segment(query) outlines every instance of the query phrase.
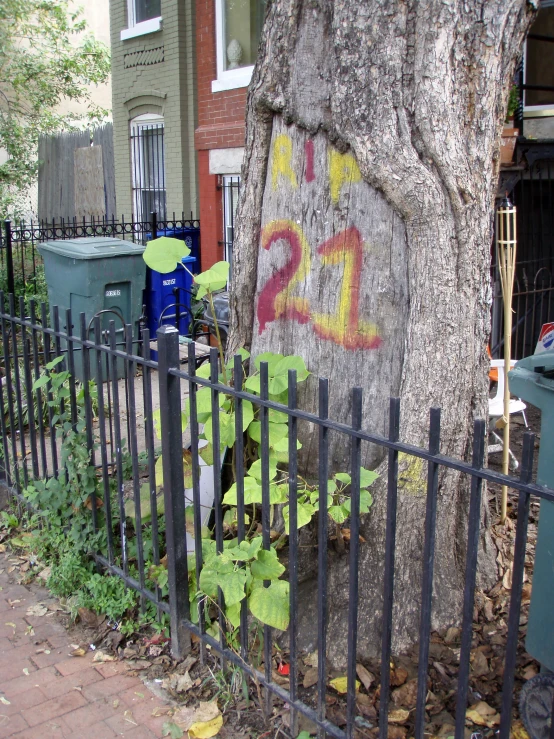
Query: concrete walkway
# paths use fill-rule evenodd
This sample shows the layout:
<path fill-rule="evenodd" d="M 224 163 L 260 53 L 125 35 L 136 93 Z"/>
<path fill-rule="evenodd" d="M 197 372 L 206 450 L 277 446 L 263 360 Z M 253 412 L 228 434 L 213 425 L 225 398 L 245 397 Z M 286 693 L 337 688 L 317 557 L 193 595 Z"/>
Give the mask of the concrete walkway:
<path fill-rule="evenodd" d="M 37 604 L 54 605 L 56 601 L 45 589 L 14 584 L 8 572 L 10 566 L 7 554 L 0 556 L 0 739 L 11 737 L 22 739 L 54 739 L 70 737 L 78 739 L 102 739 L 116 737 L 132 739 L 148 739 L 162 736 L 162 726 L 168 719 L 168 704 L 153 694 L 138 677 L 127 674 L 128 668 L 125 662 L 93 662 L 94 651 L 82 657 L 71 657 L 71 640 L 65 628 L 57 621 L 55 609 L 42 616 L 28 615 L 31 608 Z"/>

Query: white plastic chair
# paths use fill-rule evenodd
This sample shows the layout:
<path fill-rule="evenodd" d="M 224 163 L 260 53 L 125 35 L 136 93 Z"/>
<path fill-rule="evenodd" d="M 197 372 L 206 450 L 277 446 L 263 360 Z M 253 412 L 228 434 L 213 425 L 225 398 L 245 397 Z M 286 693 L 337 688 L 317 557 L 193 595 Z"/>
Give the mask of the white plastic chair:
<path fill-rule="evenodd" d="M 491 367 L 498 369 L 498 379 L 495 397 L 489 398 L 489 431 L 497 443 L 488 446 L 488 453 L 494 453 L 503 451 L 503 439 L 495 430 L 496 421 L 504 415 L 504 359 L 492 360 L 491 362 Z M 525 414 L 526 405 L 522 400 L 511 398 L 509 402 L 509 416 L 513 415 L 517 413 L 522 413 L 525 425 L 528 429 L 528 426 Z M 512 467 L 515 471 L 519 465 L 517 460 L 510 448 L 509 453 L 512 463 Z M 516 364 L 515 360 L 510 361 L 510 369 Z"/>

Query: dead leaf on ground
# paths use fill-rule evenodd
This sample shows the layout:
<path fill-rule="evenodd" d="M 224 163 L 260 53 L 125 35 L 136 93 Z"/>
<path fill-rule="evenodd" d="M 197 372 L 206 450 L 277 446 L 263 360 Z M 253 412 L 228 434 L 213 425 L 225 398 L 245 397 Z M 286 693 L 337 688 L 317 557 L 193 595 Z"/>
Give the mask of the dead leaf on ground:
<path fill-rule="evenodd" d="M 308 669 L 304 676 L 303 685 L 304 688 L 307 689 L 311 687 L 317 683 L 318 679 L 318 670 L 316 667 L 312 667 Z"/>
<path fill-rule="evenodd" d="M 198 708 L 186 707 L 182 708 L 173 715 L 173 722 L 184 731 L 189 733 L 190 737 L 196 739 L 208 739 L 217 735 L 223 723 L 223 718 L 217 705 L 217 701 L 200 702 Z"/>
<path fill-rule="evenodd" d="M 39 603 L 29 607 L 26 613 L 26 616 L 36 617 L 40 617 L 44 616 L 48 613 L 48 609 L 43 603 Z"/>
<path fill-rule="evenodd" d="M 397 706 L 402 706 L 408 708 L 414 708 L 417 700 L 417 679 L 412 679 L 392 692 L 392 701 Z"/>
<path fill-rule="evenodd" d="M 402 708 L 399 708 L 392 711 L 388 714 L 388 722 L 395 724 L 401 724 L 405 723 L 408 719 L 410 715 L 410 711 Z"/>
<path fill-rule="evenodd" d="M 510 737 L 512 739 L 529 739 L 529 735 L 524 726 L 521 720 L 517 720 L 512 723 Z"/>
<path fill-rule="evenodd" d="M 44 581 L 48 580 L 51 574 L 51 566 L 47 566 L 36 576 Z"/>
<path fill-rule="evenodd" d="M 117 660 L 116 656 L 107 654 L 101 650 L 97 650 L 93 658 L 93 662 L 112 662 Z"/>
<path fill-rule="evenodd" d="M 407 733 L 407 729 L 401 726 L 388 724 L 388 739 L 405 739 Z"/>
<path fill-rule="evenodd" d="M 484 701 L 480 701 L 469 708 L 466 712 L 466 724 L 468 721 L 474 724 L 487 727 L 492 728 L 500 723 L 500 714 L 497 713 L 495 708 L 492 707 Z"/>
<path fill-rule="evenodd" d="M 478 651 L 476 650 L 471 657 L 473 657 L 471 667 L 472 673 L 475 677 L 486 676 L 489 672 L 489 666 L 488 661 L 482 651 Z"/>
<path fill-rule="evenodd" d="M 303 660 L 305 664 L 305 665 L 310 666 L 316 668 L 318 667 L 318 654 L 316 650 L 312 653 L 307 655 Z"/>
<path fill-rule="evenodd" d="M 87 651 L 86 649 L 82 647 L 78 647 L 70 652 L 70 656 L 77 657 L 81 657 L 86 655 Z"/>
<path fill-rule="evenodd" d="M 356 672 L 362 683 L 368 692 L 376 677 L 366 669 L 363 665 L 358 663 L 356 666 Z"/>
<path fill-rule="evenodd" d="M 400 666 L 391 670 L 390 678 L 390 682 L 392 686 L 397 687 L 402 685 L 406 682 L 408 675 L 408 671 L 404 668 Z"/>
<path fill-rule="evenodd" d="M 106 619 L 105 615 L 100 615 L 91 610 L 87 608 L 82 607 L 78 609 L 78 614 L 80 619 L 83 624 L 89 628 L 98 628 L 101 623 Z"/>
<path fill-rule="evenodd" d="M 173 673 L 167 676 L 162 682 L 162 688 L 178 693 L 184 693 L 193 687 L 193 682 L 188 672 L 184 674 Z"/>
<path fill-rule="evenodd" d="M 348 679 L 345 675 L 344 677 L 338 677 L 330 681 L 329 685 L 335 689 L 338 693 L 345 694 L 348 688 Z M 358 691 L 361 684 L 357 679 L 355 682 L 355 690 Z"/>

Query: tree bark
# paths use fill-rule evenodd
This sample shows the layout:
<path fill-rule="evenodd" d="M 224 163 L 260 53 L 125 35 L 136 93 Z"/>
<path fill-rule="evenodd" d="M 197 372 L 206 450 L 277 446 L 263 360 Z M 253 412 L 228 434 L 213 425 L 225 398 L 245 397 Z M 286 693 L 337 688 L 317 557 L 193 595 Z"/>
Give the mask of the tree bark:
<path fill-rule="evenodd" d="M 331 418 L 348 422 L 351 386 L 364 388 L 364 428 L 386 434 L 389 395 L 401 395 L 401 440 L 425 445 L 431 405 L 443 410 L 441 453 L 466 458 L 471 447 L 473 420 L 486 417 L 490 291 L 489 278 L 493 203 L 498 174 L 500 135 L 514 68 L 534 8 L 525 0 L 275 0 L 270 5 L 248 98 L 246 147 L 242 190 L 236 222 L 229 350 L 246 345 L 254 355 L 268 350 L 303 356 L 312 375 L 330 377 Z M 402 458 L 400 468 L 395 599 L 394 644 L 398 651 L 417 640 L 426 467 L 412 458 Z M 440 482 L 433 620 L 436 629 L 460 618 L 469 486 L 455 474 L 443 474 Z M 363 519 L 360 570 L 360 653 L 375 654 L 380 640 L 385 508 L 385 492 L 377 487 L 373 510 Z M 346 653 L 347 561 L 338 557 L 331 567 L 330 657 L 337 664 Z M 335 469 L 346 469 L 349 450 L 341 439 L 333 439 L 332 458 Z M 481 563 L 491 576 L 495 561 L 485 537 Z M 303 436 L 306 465 L 318 453 L 307 429 Z M 379 449 L 364 449 L 364 463 L 376 467 L 383 459 Z M 303 405 L 316 408 L 316 382 L 309 383 Z"/>

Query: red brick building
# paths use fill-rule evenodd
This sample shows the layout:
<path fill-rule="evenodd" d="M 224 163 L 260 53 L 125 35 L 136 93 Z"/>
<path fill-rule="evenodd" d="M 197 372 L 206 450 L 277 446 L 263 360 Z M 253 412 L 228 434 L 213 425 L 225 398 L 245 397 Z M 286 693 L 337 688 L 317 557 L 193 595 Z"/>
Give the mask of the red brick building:
<path fill-rule="evenodd" d="M 195 131 L 195 146 L 198 158 L 199 211 L 202 243 L 202 270 L 215 262 L 230 257 L 234 217 L 244 149 L 246 96 L 255 58 L 263 19 L 265 0 L 196 0 L 196 46 L 198 125 Z"/>

